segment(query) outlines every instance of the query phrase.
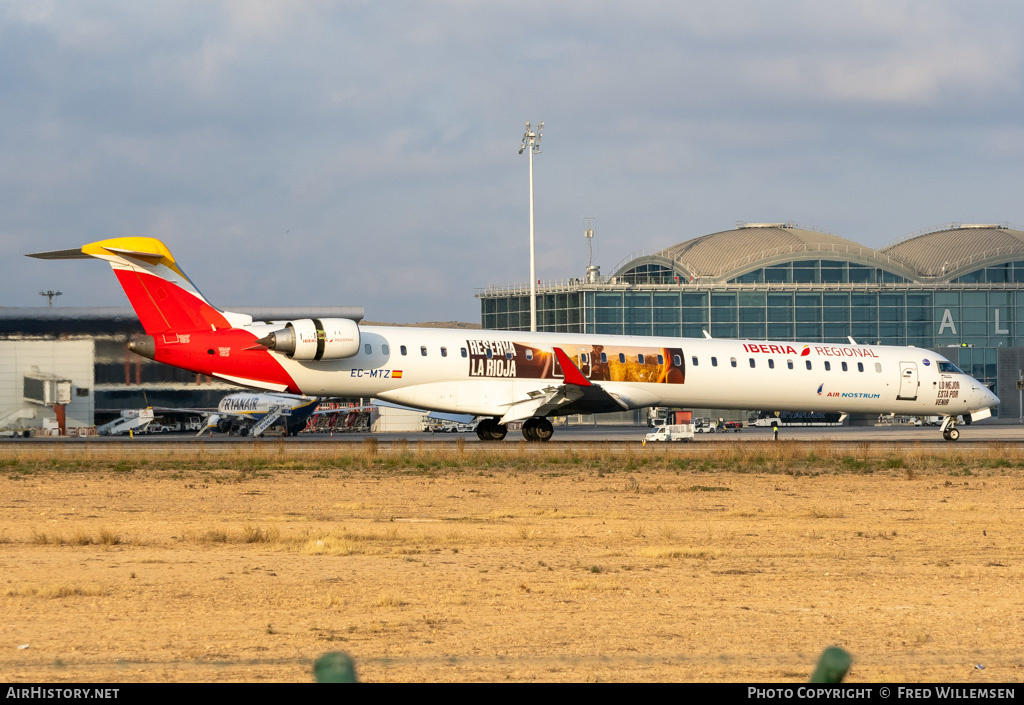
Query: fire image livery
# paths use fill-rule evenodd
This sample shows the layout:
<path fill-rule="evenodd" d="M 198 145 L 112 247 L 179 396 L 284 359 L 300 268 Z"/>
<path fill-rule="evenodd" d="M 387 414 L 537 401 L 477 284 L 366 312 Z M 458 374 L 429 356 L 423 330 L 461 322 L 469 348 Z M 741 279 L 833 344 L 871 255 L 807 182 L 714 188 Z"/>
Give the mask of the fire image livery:
<path fill-rule="evenodd" d="M 536 379 L 552 379 L 564 377 L 553 352 L 553 347 L 560 347 L 587 378 L 596 381 L 612 381 L 681 384 L 685 381 L 684 355 L 681 348 L 626 347 L 594 345 L 582 347 L 571 344 L 557 344 L 546 350 L 507 341 L 467 340 L 469 377 Z"/>

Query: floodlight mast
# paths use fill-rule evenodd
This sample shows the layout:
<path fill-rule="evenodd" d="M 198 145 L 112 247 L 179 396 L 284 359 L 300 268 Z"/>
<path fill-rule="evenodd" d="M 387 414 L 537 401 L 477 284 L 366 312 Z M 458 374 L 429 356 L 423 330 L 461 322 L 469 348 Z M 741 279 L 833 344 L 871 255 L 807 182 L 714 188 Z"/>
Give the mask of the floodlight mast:
<path fill-rule="evenodd" d="M 530 224 L 529 228 L 530 270 L 530 331 L 535 332 L 537 327 L 536 320 L 536 284 L 535 243 L 533 165 L 533 154 L 540 154 L 540 145 L 544 123 L 541 121 L 536 131 L 532 130 L 530 122 L 526 122 L 526 130 L 523 136 L 522 143 L 519 154 L 529 149 L 529 214 Z"/>

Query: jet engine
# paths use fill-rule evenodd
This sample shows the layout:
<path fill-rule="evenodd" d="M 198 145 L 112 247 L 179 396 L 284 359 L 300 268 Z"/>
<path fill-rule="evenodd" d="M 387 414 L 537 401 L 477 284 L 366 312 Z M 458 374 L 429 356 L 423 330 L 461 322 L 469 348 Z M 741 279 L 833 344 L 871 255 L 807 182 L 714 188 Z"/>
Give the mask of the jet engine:
<path fill-rule="evenodd" d="M 296 360 L 313 361 L 339 359 L 350 357 L 358 353 L 360 344 L 359 326 L 354 320 L 326 318 L 324 319 L 303 319 L 288 322 L 285 328 L 271 333 L 257 341 L 257 343 Z"/>

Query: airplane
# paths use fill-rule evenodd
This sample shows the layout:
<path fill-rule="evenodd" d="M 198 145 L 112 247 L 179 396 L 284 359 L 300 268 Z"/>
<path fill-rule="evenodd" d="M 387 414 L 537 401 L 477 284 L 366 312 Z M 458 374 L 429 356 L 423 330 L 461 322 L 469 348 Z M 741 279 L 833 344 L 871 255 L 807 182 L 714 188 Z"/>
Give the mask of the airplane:
<path fill-rule="evenodd" d="M 232 433 L 257 437 L 276 423 L 283 422 L 286 435 L 297 435 L 306 425 L 308 418 L 316 412 L 319 398 L 301 395 L 273 393 L 240 392 L 227 395 L 221 399 L 216 410 L 168 408 L 161 410 L 198 413 L 205 415 L 205 422 L 199 430 L 197 436 L 214 429 L 222 433 Z"/>
<path fill-rule="evenodd" d="M 98 259 L 108 261 L 140 320 L 147 336 L 129 343 L 129 349 L 146 358 L 255 389 L 307 396 L 371 397 L 416 408 L 483 417 L 475 429 L 481 441 L 502 441 L 511 422 L 522 422 L 522 435 L 529 441 L 548 441 L 553 433 L 552 417 L 630 410 L 653 406 L 755 409 L 942 416 L 942 437 L 953 442 L 961 435 L 956 425 L 990 417 L 999 397 L 938 353 L 916 347 L 754 340 L 500 331 L 483 331 L 361 326 L 349 319 L 306 319 L 264 322 L 212 306 L 186 275 L 164 242 L 150 237 L 128 237 L 103 240 L 75 249 L 29 254 L 42 259 Z"/>

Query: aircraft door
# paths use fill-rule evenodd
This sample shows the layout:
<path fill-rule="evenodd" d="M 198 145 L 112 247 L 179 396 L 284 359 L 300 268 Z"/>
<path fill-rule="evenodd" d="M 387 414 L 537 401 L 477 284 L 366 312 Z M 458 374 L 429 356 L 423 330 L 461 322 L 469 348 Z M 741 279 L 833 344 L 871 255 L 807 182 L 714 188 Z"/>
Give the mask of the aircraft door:
<path fill-rule="evenodd" d="M 897 400 L 917 400 L 919 384 L 917 363 L 913 362 L 900 362 L 900 385 Z"/>

